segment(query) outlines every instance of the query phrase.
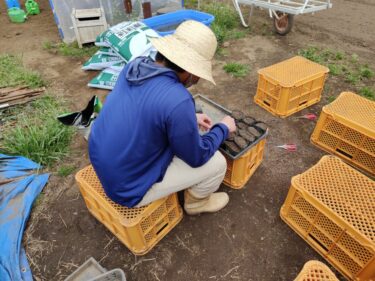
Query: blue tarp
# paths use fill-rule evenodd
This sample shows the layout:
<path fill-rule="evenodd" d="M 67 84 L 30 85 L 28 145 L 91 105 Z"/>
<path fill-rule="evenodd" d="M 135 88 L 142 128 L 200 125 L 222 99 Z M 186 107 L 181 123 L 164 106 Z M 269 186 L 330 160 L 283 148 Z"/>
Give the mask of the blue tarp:
<path fill-rule="evenodd" d="M 21 244 L 24 230 L 34 201 L 48 181 L 49 174 L 30 174 L 33 169 L 40 169 L 39 165 L 23 157 L 13 157 L 0 154 L 0 180 L 9 179 L 22 176 L 4 184 L 0 185 L 0 280 L 3 281 L 32 281 L 32 275 L 27 260 L 25 252 Z"/>
<path fill-rule="evenodd" d="M 2 154 L 0 154 L 0 181 L 5 179 L 9 179 L 27 175 L 28 174 L 33 170 L 41 168 L 40 167 L 40 165 L 24 157 L 20 156 L 10 156 Z"/>

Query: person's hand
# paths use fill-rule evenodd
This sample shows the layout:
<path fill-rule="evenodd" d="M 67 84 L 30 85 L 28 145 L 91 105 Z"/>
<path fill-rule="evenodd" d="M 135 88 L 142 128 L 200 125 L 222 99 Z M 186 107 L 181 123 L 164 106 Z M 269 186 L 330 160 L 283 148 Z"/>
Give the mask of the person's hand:
<path fill-rule="evenodd" d="M 198 124 L 200 129 L 204 131 L 205 131 L 209 130 L 212 126 L 212 121 L 206 114 L 202 113 L 197 113 L 196 115 Z"/>
<path fill-rule="evenodd" d="M 236 131 L 236 127 L 235 120 L 231 117 L 227 115 L 228 116 L 226 116 L 222 119 L 220 123 L 221 123 L 227 126 L 229 131 L 229 134 L 231 134 L 235 132 Z"/>

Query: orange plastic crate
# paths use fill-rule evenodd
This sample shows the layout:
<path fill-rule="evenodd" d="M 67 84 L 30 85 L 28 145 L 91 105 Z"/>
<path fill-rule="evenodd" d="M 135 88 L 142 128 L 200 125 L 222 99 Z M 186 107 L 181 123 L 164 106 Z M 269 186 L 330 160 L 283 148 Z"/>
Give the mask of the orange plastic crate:
<path fill-rule="evenodd" d="M 294 281 L 339 281 L 329 268 L 324 264 L 318 261 L 312 260 L 306 263 L 301 271 L 297 277 Z"/>
<path fill-rule="evenodd" d="M 227 169 L 226 174 L 224 180 L 224 184 L 234 189 L 239 189 L 243 188 L 253 174 L 260 165 L 263 159 L 264 150 L 266 141 L 265 136 L 266 138 L 267 133 L 265 133 L 261 140 L 252 147 L 245 153 L 237 159 L 233 159 L 225 153 L 223 153 L 227 161 Z"/>
<path fill-rule="evenodd" d="M 110 231 L 136 255 L 144 255 L 149 251 L 168 233 L 181 221 L 183 214 L 178 202 L 177 193 L 173 194 L 167 197 L 156 201 L 146 206 L 138 208 L 128 208 L 117 204 L 107 197 L 97 176 L 91 165 L 79 171 L 76 175 L 76 180 L 87 207 L 91 214 L 107 227 Z"/>
<path fill-rule="evenodd" d="M 347 278 L 351 280 L 366 281 L 375 280 L 375 182 L 348 165 L 335 156 L 324 156 L 317 164 L 305 172 L 292 178 L 292 183 L 286 200 L 280 211 L 281 218 L 309 244 Z"/>
<path fill-rule="evenodd" d="M 297 56 L 287 60 L 259 70 L 257 93 L 254 98 L 254 102 L 273 114 L 280 117 L 286 117 L 307 107 L 320 101 L 321 95 L 327 74 L 329 69 L 302 57 Z"/>
<path fill-rule="evenodd" d="M 347 162 L 374 175 L 375 173 L 375 102 L 369 100 L 353 93 L 349 92 L 343 92 L 335 101 L 328 105 L 323 107 L 322 111 L 314 131 L 311 137 L 311 142 L 317 146 L 330 153 L 337 155 Z"/>

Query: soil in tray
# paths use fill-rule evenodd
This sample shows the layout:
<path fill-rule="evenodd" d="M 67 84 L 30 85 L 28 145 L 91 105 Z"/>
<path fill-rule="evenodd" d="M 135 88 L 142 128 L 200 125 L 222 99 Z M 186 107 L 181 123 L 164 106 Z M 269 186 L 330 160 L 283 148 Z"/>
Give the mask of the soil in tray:
<path fill-rule="evenodd" d="M 238 130 L 239 137 L 240 136 L 250 144 L 251 143 L 255 141 L 256 137 L 248 132 L 246 129 L 242 129 Z"/>
<path fill-rule="evenodd" d="M 234 157 L 246 149 L 254 142 L 265 133 L 267 129 L 267 125 L 265 123 L 258 121 L 254 118 L 250 116 L 245 115 L 242 111 L 236 110 L 232 110 L 231 116 L 235 119 L 236 123 L 237 131 L 229 136 L 227 140 L 223 144 L 221 147 L 231 155 Z"/>
<path fill-rule="evenodd" d="M 248 145 L 248 142 L 242 137 L 238 135 L 234 137 L 234 142 L 241 150 L 245 149 Z"/>
<path fill-rule="evenodd" d="M 256 122 L 253 126 L 263 132 L 263 133 L 266 132 L 266 131 L 268 127 L 265 123 L 261 122 Z"/>
<path fill-rule="evenodd" d="M 232 141 L 225 141 L 224 144 L 224 148 L 230 155 L 235 156 L 242 150 Z"/>
<path fill-rule="evenodd" d="M 246 130 L 248 126 L 248 125 L 242 122 L 237 122 L 239 123 L 236 122 L 237 131 L 238 130 Z"/>
<path fill-rule="evenodd" d="M 254 127 L 248 127 L 248 132 L 253 135 L 257 138 L 261 136 L 262 134 L 259 130 Z"/>
<path fill-rule="evenodd" d="M 242 121 L 247 125 L 249 126 L 253 124 L 253 123 L 257 121 L 252 117 L 248 116 L 246 116 Z"/>

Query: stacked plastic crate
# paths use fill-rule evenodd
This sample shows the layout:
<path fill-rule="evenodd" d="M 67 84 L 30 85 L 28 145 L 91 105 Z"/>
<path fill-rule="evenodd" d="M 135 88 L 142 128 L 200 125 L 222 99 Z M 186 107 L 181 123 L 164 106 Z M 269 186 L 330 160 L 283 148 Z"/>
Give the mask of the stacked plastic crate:
<path fill-rule="evenodd" d="M 369 100 L 353 93 L 349 92 L 343 92 L 335 101 L 328 105 L 323 107 L 322 111 L 317 124 L 311 138 L 312 143 L 324 150 L 338 156 L 350 164 L 360 169 L 373 176 L 375 175 L 375 102 Z"/>
<path fill-rule="evenodd" d="M 287 198 L 280 212 L 281 217 L 289 226 L 347 278 L 351 280 L 366 281 L 375 280 L 375 182 L 347 164 L 335 156 L 324 156 L 317 164 L 305 172 L 292 178 L 291 185 Z"/>
<path fill-rule="evenodd" d="M 292 182 L 288 195 L 280 213 L 282 219 L 306 241 L 345 276 L 352 280 L 364 281 L 375 280 L 375 182 L 355 169 L 346 164 L 338 158 L 333 156 L 324 156 L 315 166 L 300 175 L 293 177 Z M 311 139 L 312 143 L 326 151 L 340 157 L 351 165 L 361 169 L 366 173 L 375 176 L 375 103 L 352 93 L 343 93 L 332 103 L 324 107 Z M 327 68 L 301 57 L 296 57 L 259 70 L 258 89 L 253 101 L 273 114 L 280 117 L 286 117 L 307 107 L 319 101 L 321 96 L 328 70 Z"/>

